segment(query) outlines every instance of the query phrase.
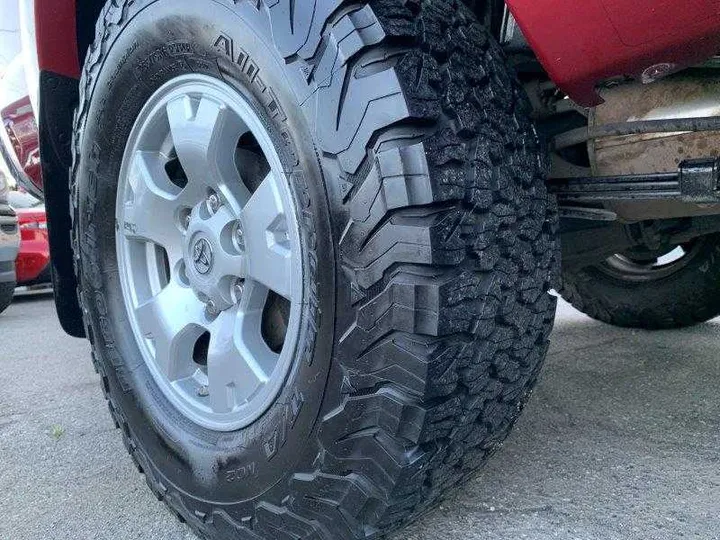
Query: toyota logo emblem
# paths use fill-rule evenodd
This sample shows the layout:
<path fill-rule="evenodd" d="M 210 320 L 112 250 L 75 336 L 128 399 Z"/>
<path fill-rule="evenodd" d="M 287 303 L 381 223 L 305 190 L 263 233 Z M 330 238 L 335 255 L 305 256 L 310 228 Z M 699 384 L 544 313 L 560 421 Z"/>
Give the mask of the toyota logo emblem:
<path fill-rule="evenodd" d="M 213 254 L 211 245 L 204 237 L 196 241 L 193 247 L 193 263 L 197 272 L 201 274 L 206 274 L 211 270 L 213 262 Z"/>

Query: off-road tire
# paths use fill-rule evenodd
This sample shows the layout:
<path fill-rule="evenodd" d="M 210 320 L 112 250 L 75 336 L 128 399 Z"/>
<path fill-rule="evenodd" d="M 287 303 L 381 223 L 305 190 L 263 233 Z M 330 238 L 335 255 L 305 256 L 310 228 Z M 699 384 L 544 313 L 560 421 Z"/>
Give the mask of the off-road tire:
<path fill-rule="evenodd" d="M 16 283 L 12 282 L 6 283 L 0 283 L 0 314 L 4 312 L 11 304 L 14 296 L 14 292 L 16 287 Z"/>
<path fill-rule="evenodd" d="M 720 315 L 720 235 L 710 235 L 699 240 L 702 244 L 695 255 L 678 271 L 662 279 L 643 282 L 626 281 L 610 275 L 597 265 L 577 270 L 563 270 L 561 295 L 578 310 L 597 320 L 620 327 L 656 330 L 687 327 L 707 321 Z"/>
<path fill-rule="evenodd" d="M 499 48 L 469 10 L 458 0 L 292 1 L 113 0 L 104 7 L 84 68 L 76 117 L 72 181 L 73 233 L 81 302 L 94 359 L 111 412 L 129 452 L 154 493 L 203 538 L 340 540 L 384 536 L 438 502 L 444 493 L 470 476 L 502 444 L 533 388 L 545 356 L 556 302 L 548 292 L 557 267 L 557 211 L 544 186 L 548 163 L 530 121 L 528 105 Z M 238 433 L 211 433 L 178 416 L 153 386 L 123 315 L 114 244 L 115 187 L 124 138 L 142 104 L 135 99 L 188 69 L 237 79 L 259 97 L 283 132 L 302 206 L 303 236 L 310 264 L 304 336 L 295 371 L 275 404 L 259 421 Z M 265 47 L 264 55 L 248 53 L 257 41 Z"/>

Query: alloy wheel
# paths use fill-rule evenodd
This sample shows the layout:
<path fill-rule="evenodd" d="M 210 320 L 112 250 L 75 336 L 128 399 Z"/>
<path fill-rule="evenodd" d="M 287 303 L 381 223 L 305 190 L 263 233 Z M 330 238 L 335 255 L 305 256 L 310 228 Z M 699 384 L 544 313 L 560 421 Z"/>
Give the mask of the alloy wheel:
<path fill-rule="evenodd" d="M 205 428 L 222 431 L 236 430 L 252 423 L 270 406 L 282 388 L 292 364 L 299 331 L 302 296 L 302 253 L 297 217 L 288 178 L 265 120 L 247 97 L 226 83 L 205 75 L 185 75 L 168 82 L 154 94 L 139 115 L 126 147 L 119 181 L 116 210 L 117 226 L 116 242 L 122 290 L 128 317 L 144 360 L 165 396 L 188 418 Z"/>

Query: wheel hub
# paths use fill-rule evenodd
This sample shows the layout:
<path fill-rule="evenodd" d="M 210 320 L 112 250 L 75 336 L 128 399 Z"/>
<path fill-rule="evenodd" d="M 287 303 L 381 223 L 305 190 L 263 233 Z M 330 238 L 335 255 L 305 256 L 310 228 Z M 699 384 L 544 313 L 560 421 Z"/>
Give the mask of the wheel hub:
<path fill-rule="evenodd" d="M 283 386 L 294 357 L 299 332 L 303 268 L 298 223 L 290 187 L 270 133 L 249 98 L 223 82 L 208 76 L 189 75 L 176 78 L 157 90 L 140 113 L 127 144 L 119 180 L 116 217 L 119 225 L 116 237 L 121 288 L 129 320 L 138 345 L 153 378 L 170 402 L 191 420 L 209 429 L 227 431 L 242 428 L 256 420 L 273 402 Z M 265 337 L 266 317 L 276 321 L 279 313 L 286 314 L 287 328 L 280 336 Z M 241 140 L 252 139 L 252 151 L 240 148 Z M 264 177 L 249 178 L 249 171 L 259 171 Z"/>
<path fill-rule="evenodd" d="M 238 217 L 233 212 L 229 204 L 218 207 L 214 214 L 205 210 L 205 202 L 200 202 L 190 213 L 183 241 L 183 263 L 187 282 L 201 302 L 207 303 L 211 302 L 216 310 L 223 311 L 238 303 L 241 298 L 234 296 L 236 283 L 246 277 L 246 254 L 233 240 L 236 230 L 240 230 L 242 225 Z"/>

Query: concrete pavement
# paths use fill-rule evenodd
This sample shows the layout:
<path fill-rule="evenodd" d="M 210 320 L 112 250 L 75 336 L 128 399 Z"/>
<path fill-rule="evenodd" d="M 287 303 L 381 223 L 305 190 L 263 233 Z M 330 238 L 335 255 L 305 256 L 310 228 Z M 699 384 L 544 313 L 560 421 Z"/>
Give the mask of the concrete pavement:
<path fill-rule="evenodd" d="M 590 320 L 562 303 L 544 375 L 513 435 L 476 480 L 411 528 L 398 535 L 395 540 L 594 539 L 720 539 L 720 321 L 685 330 L 656 333 L 616 329 Z M 141 476 L 135 471 L 110 420 L 85 342 L 64 336 L 57 322 L 50 296 L 21 297 L 0 319 L 0 540 L 91 539 L 189 540 L 195 537 L 152 497 Z"/>

